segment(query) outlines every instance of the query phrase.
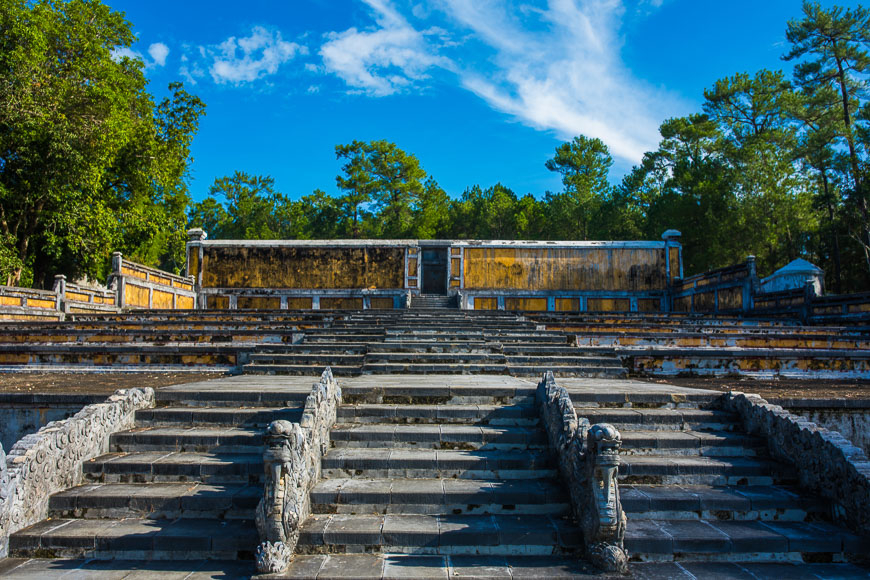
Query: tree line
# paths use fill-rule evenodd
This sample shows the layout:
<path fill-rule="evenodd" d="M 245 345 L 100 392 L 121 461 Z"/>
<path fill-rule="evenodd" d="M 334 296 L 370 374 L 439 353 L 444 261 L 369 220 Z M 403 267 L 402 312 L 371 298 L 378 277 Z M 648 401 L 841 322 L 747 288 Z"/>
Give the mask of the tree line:
<path fill-rule="evenodd" d="M 104 276 L 109 251 L 120 250 L 135 260 L 177 271 L 183 266 L 184 230 L 200 226 L 217 239 L 454 238 L 553 240 L 656 239 L 669 227 L 683 231 L 685 273 L 689 274 L 735 263 L 754 253 L 763 275 L 799 256 L 825 268 L 829 289 L 838 292 L 865 290 L 870 280 L 870 218 L 868 214 L 870 119 L 868 92 L 870 13 L 862 7 L 822 9 L 817 2 L 804 2 L 802 18 L 787 23 L 784 61 L 792 70 L 734 74 L 705 91 L 701 111 L 662 122 L 659 145 L 617 183 L 611 178 L 612 157 L 602 140 L 581 135 L 559 146 L 542 167 L 561 175 L 561 191 L 519 194 L 503 184 L 469 187 L 457 197 L 449 196 L 416 156 L 385 140 L 339 144 L 334 150 L 340 166 L 333 196 L 320 189 L 298 197 L 277 191 L 272 177 L 238 172 L 216 179 L 203 201 L 192 203 L 186 186 L 191 144 L 205 105 L 178 83 L 170 86 L 172 97 L 157 103 L 148 93 L 140 62 L 112 55 L 133 41 L 129 23 L 96 0 L 44 1 L 9 0 L 0 6 L 0 272 L 12 283 L 43 285 L 55 272 Z"/>

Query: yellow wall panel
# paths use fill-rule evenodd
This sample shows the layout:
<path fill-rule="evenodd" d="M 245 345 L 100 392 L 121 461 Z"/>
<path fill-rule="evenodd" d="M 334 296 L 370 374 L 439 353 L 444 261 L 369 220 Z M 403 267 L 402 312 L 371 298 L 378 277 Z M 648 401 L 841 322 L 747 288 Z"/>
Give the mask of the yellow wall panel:
<path fill-rule="evenodd" d="M 144 280 L 146 279 L 146 274 L 137 270 L 132 269 L 128 267 L 122 266 L 122 274 L 137 278 Z"/>
<path fill-rule="evenodd" d="M 237 299 L 237 309 L 279 309 L 281 300 L 280 297 L 245 296 L 239 296 Z"/>
<path fill-rule="evenodd" d="M 497 302 L 497 298 L 486 298 L 476 297 L 474 300 L 474 310 L 497 310 L 498 306 Z"/>
<path fill-rule="evenodd" d="M 638 305 L 638 312 L 659 312 L 661 309 L 661 301 L 652 299 L 640 299 L 637 301 Z"/>
<path fill-rule="evenodd" d="M 673 247 L 669 248 L 669 255 L 670 279 L 679 278 L 680 274 L 679 252 L 679 248 Z"/>
<path fill-rule="evenodd" d="M 84 302 L 89 302 L 90 298 L 88 294 L 70 291 L 66 291 L 64 296 L 66 300 L 70 300 Z"/>
<path fill-rule="evenodd" d="M 580 302 L 578 298 L 555 298 L 555 311 L 566 312 L 579 311 L 580 306 Z"/>
<path fill-rule="evenodd" d="M 511 311 L 547 311 L 547 298 L 513 298 L 509 297 L 505 299 L 505 309 Z"/>
<path fill-rule="evenodd" d="M 206 304 L 207 308 L 212 309 L 229 309 L 229 296 L 213 295 L 209 295 L 206 299 Z"/>
<path fill-rule="evenodd" d="M 372 309 L 394 309 L 394 302 L 392 298 L 384 298 L 372 297 L 370 300 L 370 305 Z"/>
<path fill-rule="evenodd" d="M 176 300 L 176 309 L 194 309 L 194 298 L 189 296 L 183 296 L 179 295 Z"/>
<path fill-rule="evenodd" d="M 312 308 L 312 298 L 308 297 L 288 297 L 287 302 L 287 309 L 296 309 L 300 310 Z"/>
<path fill-rule="evenodd" d="M 162 276 L 152 275 L 149 281 L 154 284 L 157 284 L 172 287 L 172 280 L 168 278 L 160 277 Z"/>
<path fill-rule="evenodd" d="M 630 310 L 630 301 L 626 299 L 596 298 L 587 298 L 587 311 L 598 312 L 604 311 L 607 312 L 611 311 L 626 312 Z"/>
<path fill-rule="evenodd" d="M 408 263 L 408 272 L 410 276 L 416 276 L 417 274 L 418 265 L 417 258 L 409 258 Z"/>
<path fill-rule="evenodd" d="M 35 308 L 41 308 L 52 309 L 56 307 L 56 302 L 52 300 L 36 299 L 30 298 L 27 302 L 27 306 Z"/>
<path fill-rule="evenodd" d="M 320 300 L 320 305 L 321 309 L 360 310 L 363 308 L 363 302 L 362 298 L 342 298 L 322 297 Z"/>
<path fill-rule="evenodd" d="M 664 289 L 667 284 L 663 252 L 658 248 L 529 248 L 514 247 L 494 248 L 470 248 L 465 249 L 464 273 L 466 289 L 545 290 L 622 290 L 635 291 Z"/>
<path fill-rule="evenodd" d="M 450 272 L 452 277 L 460 277 L 461 273 L 461 260 L 456 258 L 450 260 L 451 268 Z"/>
<path fill-rule="evenodd" d="M 152 307 L 158 309 L 173 309 L 173 294 L 170 292 L 161 291 L 157 289 L 153 290 Z"/>
<path fill-rule="evenodd" d="M 743 293 L 742 288 L 738 287 L 728 288 L 719 291 L 719 304 L 718 306 L 719 310 L 742 309 L 743 305 Z"/>
<path fill-rule="evenodd" d="M 206 246 L 204 250 L 202 286 L 208 288 L 220 287 L 237 288 L 347 289 L 370 288 L 400 289 L 404 287 L 405 247 L 308 247 L 278 246 L 254 247 L 234 246 L 228 247 Z"/>
<path fill-rule="evenodd" d="M 0 296 L 0 305 L 17 306 L 21 306 L 21 297 L 13 296 Z"/>
<path fill-rule="evenodd" d="M 125 285 L 125 296 L 124 305 L 136 307 L 149 307 L 149 292 L 148 288 L 137 286 L 128 282 Z"/>

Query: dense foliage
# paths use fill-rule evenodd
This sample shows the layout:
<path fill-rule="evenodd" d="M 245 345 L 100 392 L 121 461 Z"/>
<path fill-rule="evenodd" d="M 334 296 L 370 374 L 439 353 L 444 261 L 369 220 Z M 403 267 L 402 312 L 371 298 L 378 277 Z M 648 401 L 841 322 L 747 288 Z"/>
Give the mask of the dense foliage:
<path fill-rule="evenodd" d="M 141 61 L 117 56 L 134 40 L 128 21 L 96 0 L 3 0 L 0 4 L 0 274 L 11 283 L 46 285 L 55 272 L 103 277 L 109 252 L 118 249 L 135 260 L 179 271 L 183 258 L 184 229 L 202 226 L 212 238 L 270 239 L 363 238 L 655 239 L 669 227 L 683 231 L 685 267 L 689 274 L 742 261 L 749 253 L 757 256 L 762 274 L 801 256 L 826 269 L 829 288 L 836 292 L 864 290 L 870 281 L 870 101 L 867 97 L 870 68 L 870 12 L 862 8 L 824 10 L 815 2 L 804 2 L 802 19 L 787 22 L 784 61 L 792 70 L 734 74 L 705 91 L 702 111 L 662 122 L 660 143 L 616 185 L 611 178 L 612 159 L 604 142 L 581 135 L 559 146 L 543 166 L 562 177 L 561 191 L 518 194 L 502 184 L 469 187 L 458 197 L 450 197 L 424 169 L 418 158 L 387 141 L 355 142 L 335 147 L 340 170 L 332 196 L 319 189 L 300 197 L 277 192 L 273 178 L 237 172 L 214 181 L 205 200 L 191 204 L 186 183 L 191 143 L 205 106 L 179 84 L 170 85 L 171 96 L 158 104 L 148 92 Z"/>

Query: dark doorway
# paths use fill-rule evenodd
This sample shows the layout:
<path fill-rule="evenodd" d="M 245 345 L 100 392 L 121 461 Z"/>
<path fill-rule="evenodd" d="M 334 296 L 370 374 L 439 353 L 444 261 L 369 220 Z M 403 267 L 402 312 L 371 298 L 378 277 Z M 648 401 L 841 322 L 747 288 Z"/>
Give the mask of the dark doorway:
<path fill-rule="evenodd" d="M 441 294 L 443 295 L 447 293 L 447 277 L 448 249 L 446 248 L 430 248 L 422 250 L 422 293 L 427 294 Z"/>

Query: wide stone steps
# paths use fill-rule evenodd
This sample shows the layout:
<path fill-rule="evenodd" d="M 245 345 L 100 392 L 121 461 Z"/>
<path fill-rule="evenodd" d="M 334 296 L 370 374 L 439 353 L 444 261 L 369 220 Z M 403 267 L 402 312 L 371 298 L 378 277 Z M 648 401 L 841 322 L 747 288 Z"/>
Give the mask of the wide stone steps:
<path fill-rule="evenodd" d="M 754 521 L 801 521 L 810 520 L 819 521 L 830 517 L 830 509 L 826 503 L 797 489 L 777 486 L 759 486 L 647 485 L 620 485 L 620 494 L 623 508 L 631 521 L 644 519 Z"/>
<path fill-rule="evenodd" d="M 676 456 L 753 456 L 764 454 L 765 442 L 759 438 L 729 431 L 633 430 L 622 433 L 622 444 L 621 455 L 656 455 L 666 453 Z"/>
<path fill-rule="evenodd" d="M 263 478 L 263 464 L 262 453 L 207 453 L 154 451 L 131 453 L 111 453 L 103 455 L 83 465 L 84 480 L 90 482 L 123 483 L 200 482 L 215 483 L 213 484 L 260 482 Z"/>
<path fill-rule="evenodd" d="M 308 353 L 257 353 L 250 356 L 251 365 L 287 365 L 292 366 L 307 365 L 324 367 L 329 366 L 362 366 L 367 359 L 366 354 Z"/>
<path fill-rule="evenodd" d="M 336 426 L 330 434 L 334 447 L 383 448 L 397 448 L 408 447 L 419 448 L 468 450 L 481 449 L 518 449 L 545 448 L 547 444 L 546 436 L 540 429 L 511 426 L 485 426 L 442 424 L 383 425 L 371 424 L 362 425 L 342 424 Z"/>
<path fill-rule="evenodd" d="M 110 438 L 110 448 L 116 452 L 161 451 L 229 453 L 252 453 L 262 452 L 263 436 L 263 429 L 245 429 L 233 427 L 145 427 L 114 434 Z"/>
<path fill-rule="evenodd" d="M 621 457 L 618 477 L 621 482 L 628 483 L 669 485 L 676 484 L 727 485 L 771 485 L 775 483 L 789 483 L 795 481 L 796 473 L 794 469 L 783 465 L 774 464 L 768 460 L 751 457 L 728 457 L 684 456 L 673 454 L 665 455 L 626 455 Z"/>
<path fill-rule="evenodd" d="M 230 407 L 164 407 L 137 411 L 135 416 L 137 425 L 142 426 L 197 426 L 208 425 L 230 427 L 244 426 L 249 427 L 264 427 L 274 420 L 285 420 L 298 423 L 303 409 L 302 405 L 280 409 L 273 407 L 250 407 L 246 408 Z"/>
<path fill-rule="evenodd" d="M 579 529 L 561 518 L 548 515 L 444 515 L 396 514 L 376 515 L 323 514 L 311 516 L 301 531 L 297 551 L 304 554 L 378 551 L 392 553 L 452 555 L 470 554 L 513 555 L 546 555 L 575 553 L 580 545 Z"/>
<path fill-rule="evenodd" d="M 505 479 L 533 479 L 555 477 L 556 465 L 550 453 L 543 450 L 518 451 L 514 450 L 478 450 L 468 451 L 425 449 L 397 449 L 345 448 L 330 450 L 322 462 L 324 477 L 333 478 L 359 477 L 370 478 L 396 477 L 401 478 L 447 478 L 480 479 L 500 478 Z"/>
<path fill-rule="evenodd" d="M 168 520 L 126 518 L 122 519 L 48 519 L 10 536 L 10 555 L 14 557 L 44 557 L 155 560 L 224 559 L 253 559 L 252 548 L 257 545 L 258 537 L 254 521 L 183 518 Z"/>
<path fill-rule="evenodd" d="M 648 431 L 659 430 L 707 430 L 726 431 L 736 429 L 736 416 L 721 411 L 691 408 L 664 409 L 660 408 L 589 408 L 577 408 L 577 415 L 588 419 L 592 424 L 599 423 L 611 423 L 621 431 L 642 430 Z"/>
<path fill-rule="evenodd" d="M 361 404 L 357 405 L 342 405 L 338 410 L 338 419 L 344 423 L 426 423 L 437 421 L 443 425 L 449 423 L 487 425 L 536 425 L 538 421 L 538 413 L 535 407 L 531 405 L 459 404 L 444 403 L 436 405 Z"/>
<path fill-rule="evenodd" d="M 175 519 L 180 518 L 214 518 L 226 520 L 238 519 L 249 520 L 263 494 L 262 485 L 236 484 L 209 484 L 192 482 L 185 483 L 127 484 L 85 484 L 54 495 L 50 498 L 49 509 L 51 518 L 82 518 L 87 519 L 120 518 Z"/>
<path fill-rule="evenodd" d="M 339 478 L 322 480 L 311 492 L 311 499 L 315 513 L 360 513 L 441 515 L 478 514 L 547 514 L 562 516 L 570 514 L 569 498 L 563 487 L 556 482 L 545 480 L 530 480 L 406 479 L 384 479 Z"/>
<path fill-rule="evenodd" d="M 685 520 L 666 520 L 649 519 L 634 521 L 628 526 L 625 537 L 625 546 L 634 559 L 645 560 L 673 559 L 678 560 L 704 560 L 719 559 L 724 561 L 806 559 L 820 561 L 831 560 L 843 553 L 866 553 L 866 545 L 863 540 L 839 527 L 822 522 Z"/>

